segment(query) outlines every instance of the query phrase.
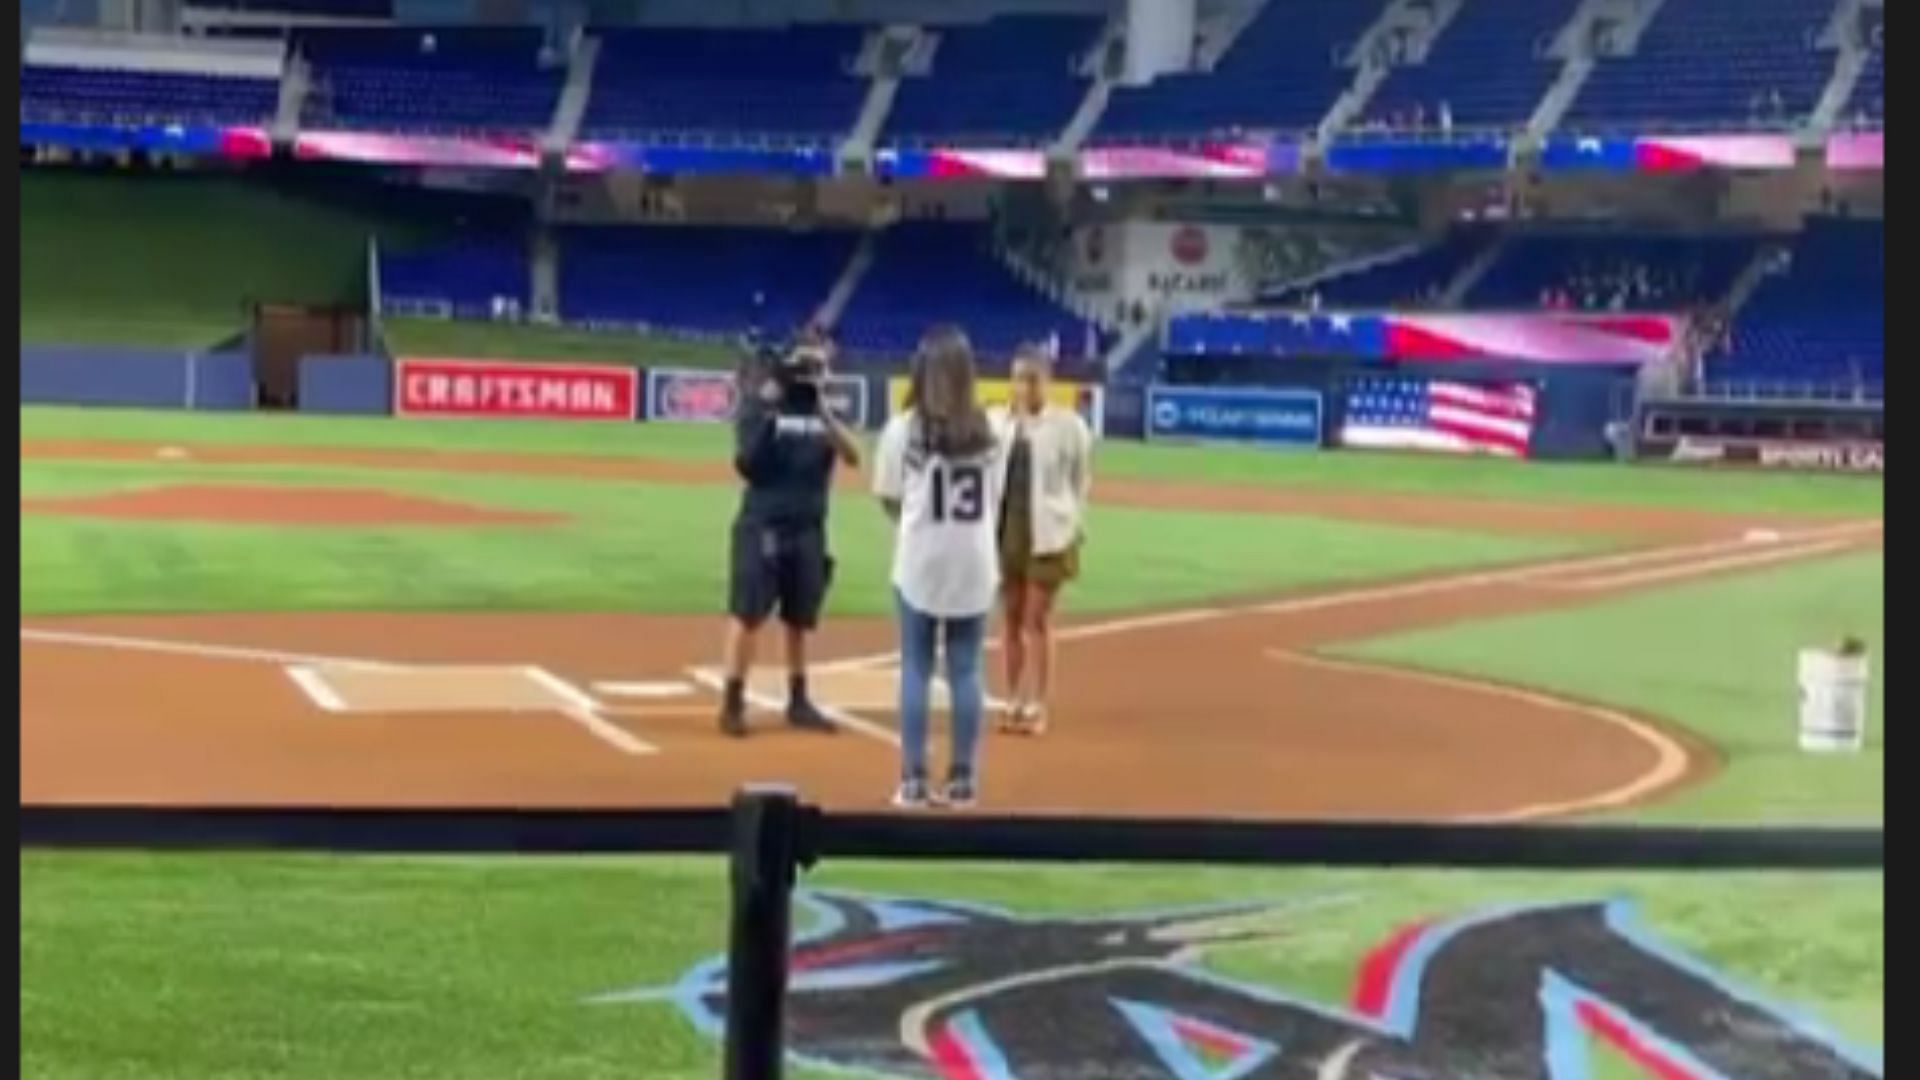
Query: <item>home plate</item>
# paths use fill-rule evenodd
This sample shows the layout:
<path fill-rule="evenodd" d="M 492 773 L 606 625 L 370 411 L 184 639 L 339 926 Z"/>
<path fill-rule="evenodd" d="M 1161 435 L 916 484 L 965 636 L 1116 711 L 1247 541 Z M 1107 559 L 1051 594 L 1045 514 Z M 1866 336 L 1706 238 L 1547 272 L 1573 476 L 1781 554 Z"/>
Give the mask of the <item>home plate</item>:
<path fill-rule="evenodd" d="M 1743 536 L 1743 540 L 1750 543 L 1769 543 L 1776 542 L 1782 539 L 1782 534 L 1776 530 L 1764 528 L 1754 528 L 1746 531 Z"/>
<path fill-rule="evenodd" d="M 618 681 L 596 682 L 591 685 L 595 693 L 608 697 L 622 698 L 661 699 L 686 696 L 694 693 L 695 687 L 689 682 L 676 680 L 622 682 Z"/>

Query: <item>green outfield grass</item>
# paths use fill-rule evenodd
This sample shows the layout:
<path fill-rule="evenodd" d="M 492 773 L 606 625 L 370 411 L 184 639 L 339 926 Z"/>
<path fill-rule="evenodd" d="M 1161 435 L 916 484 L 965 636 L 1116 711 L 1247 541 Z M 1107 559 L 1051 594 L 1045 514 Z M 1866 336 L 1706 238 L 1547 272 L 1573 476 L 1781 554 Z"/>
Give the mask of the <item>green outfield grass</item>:
<path fill-rule="evenodd" d="M 716 860 L 344 860 L 259 856 L 25 855 L 21 858 L 21 1070 L 26 1077 L 208 1080 L 245 1077 L 588 1077 L 705 1080 L 717 1070 L 718 1048 L 667 1003 L 585 1004 L 590 995 L 671 982 L 723 945 L 725 873 Z M 1518 902 L 1633 898 L 1650 929 L 1759 993 L 1809 1012 L 1847 1038 L 1873 1046 L 1882 1041 L 1883 909 L 1881 875 L 1469 874 L 1118 868 L 832 865 L 814 884 L 903 895 L 998 902 L 1025 913 L 1118 914 L 1199 902 L 1320 898 L 1323 904 L 1265 918 L 1280 938 L 1210 949 L 1202 963 L 1211 970 L 1337 1007 L 1344 1003 L 1360 956 L 1401 924 Z M 835 1074 L 799 1071 L 804 1080 Z"/>
<path fill-rule="evenodd" d="M 606 362 L 655 367 L 731 368 L 738 362 L 738 349 L 725 343 L 569 327 L 414 318 L 387 318 L 382 325 L 387 348 L 392 355 L 459 358 L 500 358 L 560 362 Z"/>
<path fill-rule="evenodd" d="M 1762 823 L 1879 822 L 1884 814 L 1885 659 L 1869 700 L 1869 748 L 1860 754 L 1810 755 L 1797 750 L 1796 654 L 1803 647 L 1834 644 L 1845 634 L 1859 635 L 1878 652 L 1883 646 L 1884 556 L 1875 553 L 1846 556 L 1670 588 L 1560 611 L 1478 622 L 1357 644 L 1341 652 L 1361 658 L 1487 677 L 1626 707 L 1674 722 L 1709 739 L 1724 755 L 1724 768 L 1700 788 L 1632 814 L 1634 820 Z"/>
<path fill-rule="evenodd" d="M 311 609 L 512 609 L 707 612 L 724 596 L 726 529 L 739 496 L 729 487 L 341 468 L 247 467 L 35 460 L 20 465 L 23 497 L 68 496 L 176 484 L 290 485 L 377 488 L 488 506 L 563 513 L 572 519 L 559 525 L 456 528 L 274 528 L 168 522 L 136 523 L 34 513 L 21 518 L 22 614 Z M 1112 611 L 1173 605 L 1208 598 L 1531 558 L 1574 549 L 1573 541 L 1404 528 L 1307 518 L 1113 508 L 1101 511 L 1085 581 L 1072 600 L 1078 611 Z M 834 549 L 841 566 L 832 608 L 840 614 L 880 614 L 890 609 L 886 583 L 891 537 L 885 521 L 871 501 L 850 493 L 832 518 Z"/>
<path fill-rule="evenodd" d="M 1625 468 L 1615 464 L 1539 463 L 1368 453 L 1301 454 L 1214 447 L 1168 447 L 1113 441 L 1096 450 L 1100 476 L 1511 499 L 1580 504 L 1674 507 L 1733 512 L 1787 512 L 1866 516 L 1884 512 L 1884 485 L 1876 479 L 1797 474 L 1744 473 L 1648 466 Z M 720 459 L 726 454 L 728 432 L 712 426 L 657 424 L 615 425 L 519 421 L 412 421 L 397 424 L 388 418 L 253 415 L 210 416 L 172 411 L 109 410 L 35 406 L 20 409 L 24 438 L 87 438 L 174 442 L 181 444 L 335 446 Z"/>

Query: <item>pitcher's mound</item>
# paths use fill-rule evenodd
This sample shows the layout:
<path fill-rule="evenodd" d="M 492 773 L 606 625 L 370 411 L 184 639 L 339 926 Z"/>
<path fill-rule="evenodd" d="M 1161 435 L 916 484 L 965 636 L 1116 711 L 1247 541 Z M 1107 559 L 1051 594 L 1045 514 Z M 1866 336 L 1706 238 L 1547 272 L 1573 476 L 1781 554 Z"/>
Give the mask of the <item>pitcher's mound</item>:
<path fill-rule="evenodd" d="M 456 526 L 469 525 L 543 525 L 565 520 L 565 515 L 500 509 L 378 489 L 203 485 L 176 485 L 80 497 L 21 499 L 20 511 L 102 518 L 240 524 L 323 526 L 414 525 Z"/>

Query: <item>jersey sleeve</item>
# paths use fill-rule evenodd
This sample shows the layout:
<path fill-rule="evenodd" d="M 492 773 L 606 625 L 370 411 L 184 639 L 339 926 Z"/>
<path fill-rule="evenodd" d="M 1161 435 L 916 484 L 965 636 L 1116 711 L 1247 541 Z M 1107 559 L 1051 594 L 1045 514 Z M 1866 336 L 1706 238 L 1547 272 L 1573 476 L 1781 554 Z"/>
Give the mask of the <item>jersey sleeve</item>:
<path fill-rule="evenodd" d="M 887 422 L 881 433 L 875 453 L 872 488 L 875 495 L 884 500 L 899 501 L 903 498 L 907 428 L 905 415 L 896 415 Z"/>

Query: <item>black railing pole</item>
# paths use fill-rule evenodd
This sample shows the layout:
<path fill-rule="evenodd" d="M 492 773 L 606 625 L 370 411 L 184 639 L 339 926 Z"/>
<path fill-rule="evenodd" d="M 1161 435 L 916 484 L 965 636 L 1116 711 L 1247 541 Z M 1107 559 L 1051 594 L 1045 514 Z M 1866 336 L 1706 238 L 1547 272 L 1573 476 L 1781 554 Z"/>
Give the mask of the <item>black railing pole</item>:
<path fill-rule="evenodd" d="M 731 921 L 728 960 L 724 1080 L 780 1080 L 783 1073 L 785 1002 L 788 977 L 792 893 L 803 854 L 801 831 L 802 812 L 794 790 L 779 786 L 749 786 L 734 796 L 731 859 Z"/>

